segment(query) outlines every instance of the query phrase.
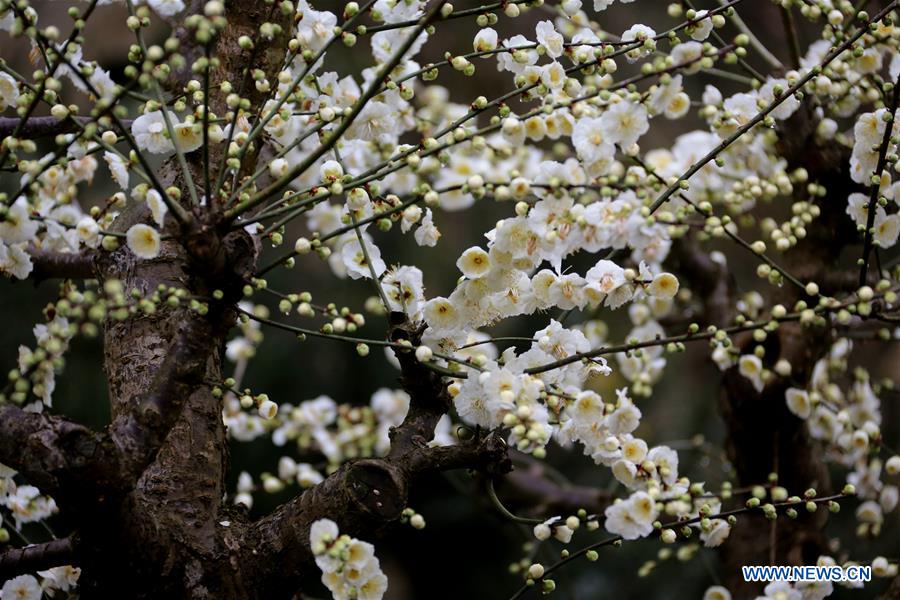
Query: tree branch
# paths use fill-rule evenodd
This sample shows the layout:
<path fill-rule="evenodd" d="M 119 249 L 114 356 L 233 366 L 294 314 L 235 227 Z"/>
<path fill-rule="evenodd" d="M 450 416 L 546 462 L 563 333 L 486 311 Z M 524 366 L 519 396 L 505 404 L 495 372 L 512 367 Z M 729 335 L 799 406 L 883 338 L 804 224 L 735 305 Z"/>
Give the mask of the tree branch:
<path fill-rule="evenodd" d="M 47 279 L 59 278 L 66 279 L 89 279 L 95 277 L 94 257 L 93 253 L 87 251 L 67 253 L 46 250 L 29 246 L 28 251 L 34 267 L 30 276 L 32 280 L 38 283 Z"/>
<path fill-rule="evenodd" d="M 519 512 L 545 518 L 553 516 L 576 514 L 579 510 L 584 509 L 590 514 L 600 514 L 611 503 L 612 497 L 608 492 L 594 487 L 575 485 L 565 485 L 554 480 L 547 475 L 545 465 L 536 460 L 527 467 L 515 470 L 499 480 L 499 493 L 504 499 L 504 504 Z"/>
<path fill-rule="evenodd" d="M 118 454 L 106 436 L 81 425 L 56 416 L 25 411 L 15 405 L 0 406 L 0 462 L 20 472 L 32 483 L 46 493 L 53 495 L 61 502 L 71 499 L 77 503 L 90 502 L 97 490 L 110 484 L 117 476 Z"/>
<path fill-rule="evenodd" d="M 887 114 L 891 117 L 889 121 L 885 123 L 885 130 L 879 147 L 877 164 L 874 174 L 879 183 L 872 184 L 868 203 L 866 228 L 864 234 L 864 245 L 859 275 L 859 286 L 861 287 L 866 284 L 868 272 L 869 259 L 873 244 L 873 236 L 876 206 L 881 186 L 881 178 L 886 165 L 887 152 L 890 144 L 894 127 L 894 116 L 900 101 L 900 74 L 895 81 L 891 103 Z"/>
<path fill-rule="evenodd" d="M 68 564 L 77 564 L 76 541 L 72 536 L 39 544 L 35 544 L 22 548 L 10 549 L 0 554 L 0 582 L 18 575 Z"/>
<path fill-rule="evenodd" d="M 32 116 L 27 119 L 19 130 L 17 135 L 21 138 L 37 138 L 57 135 L 63 133 L 69 133 L 77 130 L 79 124 L 85 124 L 91 122 L 93 118 L 82 116 L 72 116 L 62 120 L 56 118 L 52 116 L 42 116 L 38 117 Z M 11 136 L 22 119 L 17 117 L 0 117 L 0 138 Z M 129 126 L 132 120 L 123 120 L 124 125 Z"/>

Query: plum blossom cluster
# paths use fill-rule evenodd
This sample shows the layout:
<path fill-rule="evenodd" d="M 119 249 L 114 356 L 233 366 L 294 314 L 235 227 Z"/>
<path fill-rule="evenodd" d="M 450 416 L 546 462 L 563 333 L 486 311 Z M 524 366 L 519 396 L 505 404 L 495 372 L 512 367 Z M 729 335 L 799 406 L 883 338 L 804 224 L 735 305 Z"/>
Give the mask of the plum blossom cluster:
<path fill-rule="evenodd" d="M 58 164 L 59 157 L 50 153 L 38 159 L 21 161 L 18 166 L 22 174 L 18 187 L 23 192 L 12 197 L 2 192 L 0 207 L 0 271 L 18 279 L 26 279 L 34 267 L 31 256 L 27 250 L 29 246 L 49 251 L 74 252 L 84 247 L 96 247 L 100 240 L 100 226 L 94 218 L 84 213 L 75 200 L 78 193 L 78 184 L 92 182 L 98 161 L 92 154 L 92 145 L 75 142 L 74 137 L 64 152 L 65 166 Z"/>
<path fill-rule="evenodd" d="M 19 533 L 24 525 L 41 522 L 57 513 L 58 507 L 52 498 L 43 494 L 35 486 L 16 482 L 17 472 L 0 463 L 0 510 L 3 514 L 4 527 L 0 529 L 0 542 L 7 543 L 10 539 L 9 526 Z M 44 596 L 53 597 L 62 592 L 63 596 L 76 587 L 80 572 L 79 568 L 67 565 L 36 572 L 37 577 L 29 574 L 17 576 L 6 581 L 0 590 L 0 598 L 39 600 Z"/>
<path fill-rule="evenodd" d="M 871 194 L 857 192 L 850 194 L 846 211 L 861 232 L 871 228 L 873 243 L 880 248 L 889 248 L 895 245 L 900 234 L 900 214 L 896 210 L 900 203 L 900 180 L 894 181 L 888 171 L 881 171 L 880 176 L 878 168 L 880 157 L 891 153 L 896 155 L 897 149 L 896 141 L 900 128 L 887 109 L 860 114 L 853 128 L 853 143 L 850 167 L 851 177 L 858 183 L 872 187 L 877 202 L 872 202 Z M 900 74 L 900 63 L 895 55 L 891 65 L 891 73 L 895 81 Z M 875 213 L 870 221 L 869 211 L 874 209 Z"/>
<path fill-rule="evenodd" d="M 71 338 L 75 335 L 77 328 L 64 317 L 58 316 L 46 324 L 40 323 L 34 326 L 33 331 L 36 341 L 36 348 L 32 349 L 24 345 L 20 345 L 18 353 L 18 376 L 16 380 L 15 390 L 10 396 L 11 400 L 26 404 L 26 409 L 41 412 L 44 406 L 51 406 L 53 393 L 56 383 L 56 373 L 64 365 L 64 356 Z M 33 402 L 27 403 L 28 396 L 33 396 Z"/>
<path fill-rule="evenodd" d="M 10 197 L 4 192 L 0 212 L 0 272 L 21 279 L 27 278 L 33 267 L 28 247 L 67 253 L 102 246 L 106 251 L 118 248 L 120 235 L 107 231 L 129 199 L 147 204 L 158 227 L 163 227 L 170 194 L 177 194 L 176 190 L 149 189 L 154 182 L 136 155 L 116 147 L 126 137 L 110 129 L 100 132 L 94 127 L 81 127 L 81 134 L 63 134 L 58 140 L 61 149 L 34 159 L 21 158 L 16 165 L 21 176 L 17 191 Z M 149 110 L 134 120 L 129 129 L 139 151 L 162 155 L 194 151 L 202 144 L 201 126 L 194 121 L 194 114 L 182 121 L 172 111 Z M 53 53 L 46 55 L 57 82 L 67 79 L 74 89 L 95 100 L 113 103 L 122 96 L 122 88 L 114 82 L 109 73 L 95 62 L 82 59 L 82 46 L 68 39 Z M 96 207 L 85 213 L 77 201 L 79 183 L 92 184 L 99 162 L 96 156 L 101 154 L 109 170 L 110 179 L 124 191 L 110 197 L 105 207 Z M 128 246 L 141 258 L 153 258 L 160 252 L 160 236 L 157 229 L 138 223 L 127 232 Z M 0 110 L 29 104 L 34 98 L 20 80 L 3 71 L 0 75 Z M 38 25 L 38 13 L 29 6 L 19 15 L 12 8 L 4 7 L 0 12 L 0 30 L 16 34 L 22 27 Z M 45 100 L 52 103 L 51 115 L 58 119 L 75 118 L 68 106 L 58 102 L 59 88 L 47 89 Z M 148 5 L 163 16 L 171 16 L 185 8 L 181 0 L 154 0 Z M 5 150 L 27 154 L 35 154 L 37 147 L 33 140 L 10 138 L 5 141 Z M 211 124 L 208 131 L 208 139 L 221 142 L 224 136 L 221 125 Z M 134 175 L 142 181 L 134 189 L 128 189 Z"/>
<path fill-rule="evenodd" d="M 717 516 L 722 510 L 722 497 L 730 496 L 730 488 L 725 487 L 720 495 L 707 493 L 703 483 L 690 484 L 686 478 L 682 478 L 676 486 L 670 486 L 664 493 L 658 488 L 651 487 L 646 491 L 636 491 L 626 498 L 616 500 L 604 511 L 602 523 L 605 529 L 625 540 L 634 540 L 646 537 L 656 532 L 664 544 L 671 544 L 679 539 L 679 533 L 670 528 L 660 529 L 660 520 L 667 518 L 688 524 L 690 529 L 696 529 L 703 546 L 711 548 L 718 547 L 727 539 L 736 520 L 733 516 L 727 518 Z M 599 515 L 573 516 L 567 518 L 553 517 L 535 526 L 533 532 L 538 541 L 548 540 L 551 536 L 565 544 L 569 544 L 575 532 L 583 524 L 589 532 L 599 528 L 601 520 Z M 686 540 L 690 535 L 681 530 L 681 539 Z M 774 495 L 782 500 L 788 496 L 784 493 Z"/>
<path fill-rule="evenodd" d="M 382 571 L 372 544 L 344 535 L 340 535 L 338 525 L 329 519 L 321 519 L 313 522 L 309 533 L 310 543 L 317 565 L 322 572 L 322 581 L 336 600 L 381 600 L 388 587 L 387 578 Z"/>
<path fill-rule="evenodd" d="M 51 497 L 41 494 L 40 490 L 34 486 L 17 484 L 15 480 L 16 472 L 4 465 L 0 465 L 0 505 L 9 512 L 17 530 L 24 524 L 38 522 L 50 517 L 58 511 L 57 505 Z M 9 532 L 5 532 L 8 539 Z"/>
<path fill-rule="evenodd" d="M 70 592 L 76 589 L 81 570 L 79 568 L 68 565 L 37 572 L 37 577 L 29 574 L 17 576 L 6 581 L 0 589 L 0 598 L 11 598 L 17 600 L 40 600 L 44 597 L 67 597 Z"/>
<path fill-rule="evenodd" d="M 845 338 L 835 341 L 827 355 L 816 362 L 808 388 L 789 387 L 785 393 L 785 402 L 791 412 L 805 421 L 810 435 L 821 442 L 826 449 L 830 460 L 848 469 L 847 482 L 854 486 L 859 497 L 864 500 L 857 509 L 858 535 L 879 536 L 885 516 L 895 510 L 898 504 L 898 475 L 900 471 L 900 456 L 893 455 L 884 460 L 879 451 L 883 442 L 881 431 L 882 419 L 881 401 L 876 391 L 880 387 L 873 383 L 867 371 L 861 367 L 849 369 L 847 360 L 854 344 L 851 340 Z"/>
<path fill-rule="evenodd" d="M 286 486 L 295 484 L 305 489 L 322 482 L 325 476 L 350 459 L 383 456 L 390 448 L 389 430 L 401 424 L 409 409 L 409 397 L 404 391 L 381 388 L 372 395 L 368 407 L 337 403 L 328 396 L 321 396 L 295 404 L 281 403 L 276 409 L 277 413 L 267 418 L 241 409 L 256 402 L 248 394 L 232 395 L 226 401 L 224 419 L 230 436 L 237 441 L 246 442 L 268 435 L 275 447 L 284 449 L 285 454 L 279 459 L 276 470 L 261 475 L 261 489 L 269 493 L 281 491 Z M 252 493 L 260 487 L 254 484 L 252 476 L 245 472 L 240 475 L 234 501 L 252 507 L 253 501 Z M 444 416 L 436 426 L 431 445 L 449 445 L 456 443 L 449 416 Z M 304 457 L 298 461 L 295 456 Z"/>
<path fill-rule="evenodd" d="M 564 445 L 576 441 L 583 444 L 585 453 L 598 463 L 613 467 L 617 477 L 629 487 L 645 488 L 651 483 L 670 485 L 677 480 L 677 456 L 665 447 L 648 449 L 647 444 L 631 435 L 638 426 L 641 413 L 628 396 L 626 389 L 619 390 L 615 402 L 605 402 L 597 392 L 581 389 L 588 377 L 608 375 L 612 371 L 602 356 L 587 361 L 573 360 L 561 366 L 550 368 L 544 367 L 591 349 L 586 336 L 580 330 L 564 328 L 558 321 L 552 321 L 549 327 L 536 333 L 530 350 L 516 356 L 515 348 L 506 349 L 495 361 L 481 356 L 478 370 L 472 370 L 463 381 L 450 384 L 449 388 L 457 413 L 466 423 L 487 428 L 510 427 L 509 442 L 522 451 L 543 455 L 546 444 L 555 436 Z"/>
<path fill-rule="evenodd" d="M 646 492 L 638 492 L 633 494 L 626 500 L 619 500 L 605 510 L 606 520 L 604 524 L 607 531 L 620 535 L 625 539 L 637 539 L 649 535 L 653 530 L 653 524 L 658 514 L 657 503 Z"/>
<path fill-rule="evenodd" d="M 15 166 L 21 174 L 16 193 L 3 193 L 0 205 L 0 272 L 22 280 L 31 273 L 33 266 L 27 247 L 64 252 L 75 252 L 84 247 L 96 248 L 101 240 L 101 224 L 111 224 L 117 210 L 85 212 L 77 201 L 79 183 L 92 184 L 98 166 L 97 153 L 107 146 L 106 161 L 115 160 L 110 166 L 114 180 L 122 179 L 125 161 L 120 153 L 109 146 L 117 139 L 111 131 L 102 136 L 96 133 L 91 136 L 60 134 L 58 150 L 33 159 L 21 158 Z M 109 73 L 95 62 L 83 59 L 83 48 L 72 40 L 56 47 L 57 53 L 45 54 L 55 77 L 55 86 L 40 87 L 45 93 L 44 99 L 54 107 L 50 114 L 62 120 L 70 116 L 70 108 L 58 102 L 61 81 L 68 80 L 74 90 L 94 99 L 113 100 L 116 85 Z M 11 71 L 0 72 L 0 113 L 12 108 L 23 107 L 34 101 L 33 89 Z M 21 34 L 23 28 L 38 26 L 38 13 L 27 5 L 18 13 L 8 5 L 0 8 L 0 33 Z M 17 152 L 24 155 L 35 154 L 39 148 L 33 140 L 9 137 L 4 140 L 4 160 L 8 152 Z M 109 238 L 106 245 L 115 246 L 115 238 Z"/>
<path fill-rule="evenodd" d="M 432 331 L 431 335 L 439 339 L 457 340 L 470 330 L 490 324 L 500 319 L 556 308 L 567 310 L 603 306 L 616 308 L 629 301 L 644 298 L 670 299 L 678 292 L 678 281 L 672 274 L 663 272 L 654 274 L 646 263 L 641 262 L 638 269 L 627 269 L 610 260 L 600 259 L 583 277 L 575 273 L 559 273 L 561 255 L 556 258 L 556 269 L 543 269 L 532 272 L 541 262 L 541 255 L 529 256 L 539 243 L 540 229 L 534 229 L 534 223 L 521 218 L 505 221 L 487 236 L 493 240 L 488 251 L 478 247 L 469 248 L 459 258 L 457 265 L 465 278 L 448 297 L 435 297 L 424 305 L 424 317 Z M 548 212 L 544 219 L 557 222 L 567 214 L 566 209 L 545 207 L 538 203 L 532 212 L 536 213 L 546 208 Z"/>
<path fill-rule="evenodd" d="M 369 406 L 359 407 L 337 403 L 327 395 L 293 404 L 285 402 L 278 405 L 276 414 L 268 418 L 240 411 L 241 405 L 226 411 L 226 418 L 231 436 L 240 441 L 250 441 L 268 433 L 275 445 L 281 447 L 289 443 L 296 444 L 301 451 L 314 451 L 322 455 L 332 466 L 341 464 L 348 458 L 379 455 L 385 453 L 389 447 L 388 434 L 389 428 L 400 424 L 409 409 L 409 396 L 401 390 L 382 388 L 373 393 Z"/>

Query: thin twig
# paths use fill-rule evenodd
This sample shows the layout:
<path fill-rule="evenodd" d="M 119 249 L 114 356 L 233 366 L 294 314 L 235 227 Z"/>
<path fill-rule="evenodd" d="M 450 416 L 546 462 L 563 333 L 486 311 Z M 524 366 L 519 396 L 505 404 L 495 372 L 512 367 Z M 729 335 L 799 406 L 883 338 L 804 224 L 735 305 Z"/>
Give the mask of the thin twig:
<path fill-rule="evenodd" d="M 881 176 L 886 164 L 887 152 L 891 139 L 895 121 L 894 117 L 900 98 L 900 75 L 898 75 L 897 81 L 895 81 L 892 99 L 888 112 L 890 119 L 885 124 L 885 128 L 879 151 L 877 164 L 874 176 L 878 181 L 872 182 L 868 207 L 866 228 L 864 234 L 864 244 L 860 268 L 859 281 L 860 287 L 866 284 L 870 253 L 872 248 L 874 224 L 877 201 L 881 185 Z"/>

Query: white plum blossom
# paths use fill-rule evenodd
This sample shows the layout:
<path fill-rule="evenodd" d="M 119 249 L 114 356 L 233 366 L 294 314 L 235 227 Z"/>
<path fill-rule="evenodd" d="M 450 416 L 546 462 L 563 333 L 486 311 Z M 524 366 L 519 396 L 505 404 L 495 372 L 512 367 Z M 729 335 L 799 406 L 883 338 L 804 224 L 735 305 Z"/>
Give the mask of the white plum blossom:
<path fill-rule="evenodd" d="M 690 33 L 691 37 L 696 41 L 704 41 L 709 36 L 713 29 L 713 23 L 706 10 L 699 10 L 694 16 Z"/>
<path fill-rule="evenodd" d="M 0 112 L 15 106 L 19 96 L 19 86 L 15 79 L 9 74 L 4 72 L 0 72 Z"/>
<path fill-rule="evenodd" d="M 18 279 L 26 279 L 33 270 L 33 264 L 30 255 L 24 250 L 24 244 L 13 244 L 7 246 L 0 244 L 0 272 L 6 273 Z"/>
<path fill-rule="evenodd" d="M 341 256 L 348 275 L 353 279 L 364 278 L 371 278 L 373 269 L 376 276 L 380 276 L 386 269 L 386 264 L 381 258 L 380 250 L 365 233 L 361 233 L 362 241 L 355 236 L 344 244 L 341 250 Z"/>
<path fill-rule="evenodd" d="M 457 262 L 457 266 L 464 276 L 471 279 L 476 279 L 485 275 L 491 269 L 490 258 L 487 252 L 480 248 L 476 247 L 472 247 L 463 252 Z"/>
<path fill-rule="evenodd" d="M 161 239 L 158 231 L 150 226 L 143 224 L 137 224 L 129 228 L 126 237 L 129 249 L 138 257 L 144 259 L 152 259 L 157 257 L 160 251 L 161 243 Z"/>
<path fill-rule="evenodd" d="M 414 233 L 414 239 L 418 245 L 423 246 L 432 247 L 436 245 L 441 236 L 440 232 L 433 222 L 433 214 L 431 209 L 426 209 L 424 215 L 419 222 L 419 224 Z"/>
<path fill-rule="evenodd" d="M 39 600 L 43 597 L 43 592 L 39 583 L 35 577 L 31 575 L 20 575 L 6 581 L 0 590 L 0 598 L 14 600 Z"/>
<path fill-rule="evenodd" d="M 738 361 L 738 365 L 740 374 L 749 380 L 757 392 L 761 392 L 764 386 L 763 371 L 763 367 L 762 362 L 759 357 L 751 354 L 742 355 Z"/>
<path fill-rule="evenodd" d="M 86 216 L 79 220 L 76 226 L 76 231 L 80 240 L 89 248 L 95 248 L 99 245 L 100 241 L 99 235 L 100 231 L 99 225 L 96 220 L 88 216 Z"/>
<path fill-rule="evenodd" d="M 728 589 L 719 585 L 715 585 L 708 588 L 704 593 L 703 600 L 732 600 L 732 596 Z"/>
<path fill-rule="evenodd" d="M 133 121 L 131 131 L 137 144 L 140 148 L 154 154 L 166 154 L 174 152 L 174 144 L 169 137 L 164 117 L 161 111 L 156 111 L 139 116 Z M 169 112 L 168 116 L 172 124 L 176 123 L 177 119 L 174 113 Z"/>
<path fill-rule="evenodd" d="M 488 52 L 493 50 L 497 47 L 498 37 L 496 30 L 489 28 L 482 28 L 475 37 L 473 44 L 473 48 L 475 52 Z"/>
<path fill-rule="evenodd" d="M 145 199 L 154 220 L 158 227 L 163 228 L 165 217 L 168 211 L 168 205 L 164 202 L 160 193 L 154 189 L 150 189 L 146 193 Z"/>
<path fill-rule="evenodd" d="M 555 59 L 563 55 L 564 47 L 564 38 L 555 28 L 551 21 L 540 21 L 536 27 L 536 39 L 546 50 L 548 56 Z"/>
<path fill-rule="evenodd" d="M 310 10 L 305 10 L 296 35 L 303 47 L 314 52 L 320 51 L 328 42 L 331 38 L 332 32 L 334 27 L 337 23 L 337 18 L 335 14 L 328 11 L 319 11 L 306 7 Z"/>
<path fill-rule="evenodd" d="M 184 153 L 191 152 L 201 147 L 203 143 L 202 128 L 200 124 L 189 122 L 184 122 L 173 124 L 174 138 L 174 144 L 180 152 Z"/>
<path fill-rule="evenodd" d="M 565 70 L 560 63 L 554 61 L 542 68 L 540 78 L 541 82 L 551 90 L 560 90 L 566 82 L 566 75 Z M 546 127 L 546 119 L 540 122 Z"/>
<path fill-rule="evenodd" d="M 626 100 L 620 100 L 607 109 L 600 117 L 602 131 L 606 140 L 612 143 L 618 144 L 621 148 L 626 149 L 636 143 L 641 136 L 649 130 L 649 123 L 646 109 L 641 105 L 636 105 Z"/>
<path fill-rule="evenodd" d="M 627 540 L 632 540 L 648 536 L 653 530 L 653 524 L 658 514 L 656 503 L 646 492 L 635 492 L 628 499 L 616 502 L 607 508 L 604 513 L 606 517 L 604 527 L 611 533 L 618 535 Z"/>
<path fill-rule="evenodd" d="M 885 213 L 884 209 L 879 207 L 876 211 L 874 226 L 873 240 L 882 248 L 890 248 L 896 244 L 900 233 L 900 213 L 893 213 L 889 215 Z"/>
<path fill-rule="evenodd" d="M 43 578 L 41 585 L 47 595 L 55 595 L 56 591 L 68 592 L 75 589 L 81 574 L 81 569 L 71 565 L 57 566 L 44 571 L 38 571 L 37 574 Z"/>
<path fill-rule="evenodd" d="M 580 159 L 587 164 L 595 163 L 596 161 L 611 158 L 615 152 L 613 145 L 605 140 L 605 134 L 601 119 L 589 117 L 584 117 L 576 122 L 572 137 L 573 144 Z"/>
<path fill-rule="evenodd" d="M 392 310 L 404 312 L 414 317 L 421 314 L 425 302 L 422 271 L 415 267 L 401 266 L 387 271 L 381 281 L 381 285 L 390 304 Z"/>
<path fill-rule="evenodd" d="M 39 223 L 31 218 L 31 209 L 25 197 L 19 197 L 7 210 L 3 220 L 0 224 L 0 240 L 7 244 L 14 244 L 28 241 L 35 236 L 39 228 Z"/>
<path fill-rule="evenodd" d="M 788 388 L 785 393 L 786 402 L 790 411 L 798 417 L 802 419 L 808 419 L 812 411 L 812 406 L 807 391 L 795 388 Z"/>
<path fill-rule="evenodd" d="M 107 163 L 112 177 L 122 190 L 127 190 L 129 183 L 129 165 L 120 155 L 108 151 L 104 153 L 104 159 Z"/>

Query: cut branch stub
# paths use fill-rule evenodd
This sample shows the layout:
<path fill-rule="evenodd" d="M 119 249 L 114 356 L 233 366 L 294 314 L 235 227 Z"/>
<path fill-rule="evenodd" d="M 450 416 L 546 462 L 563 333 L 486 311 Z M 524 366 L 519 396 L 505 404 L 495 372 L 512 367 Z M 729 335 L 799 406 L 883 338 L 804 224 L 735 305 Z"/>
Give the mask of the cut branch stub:
<path fill-rule="evenodd" d="M 406 505 L 407 497 L 407 480 L 397 468 L 384 461 L 376 460 L 362 460 L 351 464 L 344 477 L 344 483 L 346 489 L 358 507 L 385 521 L 390 521 L 398 518 Z"/>

